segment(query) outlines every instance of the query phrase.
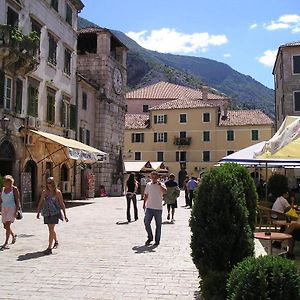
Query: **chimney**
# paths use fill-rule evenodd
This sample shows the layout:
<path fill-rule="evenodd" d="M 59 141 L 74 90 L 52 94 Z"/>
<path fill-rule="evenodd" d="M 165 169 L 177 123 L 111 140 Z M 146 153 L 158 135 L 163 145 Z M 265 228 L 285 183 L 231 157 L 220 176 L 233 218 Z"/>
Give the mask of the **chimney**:
<path fill-rule="evenodd" d="M 202 91 L 202 99 L 203 101 L 207 101 L 208 99 L 208 87 L 207 85 L 203 85 L 201 89 Z"/>

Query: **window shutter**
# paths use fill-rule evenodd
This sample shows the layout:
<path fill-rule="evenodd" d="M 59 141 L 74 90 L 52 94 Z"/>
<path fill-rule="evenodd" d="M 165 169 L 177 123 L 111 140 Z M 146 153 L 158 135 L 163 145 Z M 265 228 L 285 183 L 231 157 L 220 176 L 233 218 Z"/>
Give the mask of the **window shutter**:
<path fill-rule="evenodd" d="M 79 129 L 79 141 L 82 142 L 83 142 L 83 129 L 81 126 Z"/>
<path fill-rule="evenodd" d="M 86 130 L 86 144 L 89 145 L 90 145 L 90 130 Z"/>
<path fill-rule="evenodd" d="M 164 122 L 166 125 L 167 121 L 167 115 L 164 115 Z"/>
<path fill-rule="evenodd" d="M 4 71 L 0 69 L 0 108 L 3 108 L 4 106 L 4 102 L 5 86 L 5 75 Z"/>
<path fill-rule="evenodd" d="M 167 132 L 165 132 L 164 135 L 164 142 L 167 142 Z"/>
<path fill-rule="evenodd" d="M 141 142 L 144 142 L 144 133 L 141 133 Z"/>
<path fill-rule="evenodd" d="M 157 133 L 154 133 L 154 142 L 157 142 Z"/>
<path fill-rule="evenodd" d="M 75 105 L 70 105 L 70 128 L 76 131 L 77 129 L 77 106 Z"/>
<path fill-rule="evenodd" d="M 179 152 L 177 150 L 176 155 L 176 161 L 179 161 Z"/>
<path fill-rule="evenodd" d="M 22 98 L 23 86 L 23 82 L 22 80 L 18 78 L 16 81 L 16 99 L 15 110 L 17 113 L 21 113 L 22 109 Z"/>
<path fill-rule="evenodd" d="M 48 93 L 47 96 L 47 122 L 53 122 L 52 117 L 52 95 Z"/>
<path fill-rule="evenodd" d="M 66 127 L 66 109 L 64 101 L 62 99 L 61 104 L 60 115 L 61 125 L 61 126 Z"/>
<path fill-rule="evenodd" d="M 154 115 L 154 124 L 157 124 L 157 115 Z"/>
<path fill-rule="evenodd" d="M 28 101 L 27 110 L 27 114 L 33 116 L 34 114 L 34 89 L 33 87 L 29 85 L 28 90 Z"/>
<path fill-rule="evenodd" d="M 134 139 L 135 135 L 133 132 L 131 138 L 132 143 L 136 142 L 135 141 Z"/>

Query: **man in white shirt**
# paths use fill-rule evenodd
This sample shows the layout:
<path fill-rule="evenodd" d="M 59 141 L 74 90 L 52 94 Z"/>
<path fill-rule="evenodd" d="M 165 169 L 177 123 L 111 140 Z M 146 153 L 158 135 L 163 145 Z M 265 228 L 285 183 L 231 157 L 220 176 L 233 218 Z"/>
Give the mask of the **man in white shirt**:
<path fill-rule="evenodd" d="M 154 216 L 156 225 L 155 238 L 155 246 L 159 246 L 161 236 L 162 214 L 163 205 L 162 204 L 163 199 L 163 195 L 167 190 L 166 186 L 158 180 L 159 177 L 157 171 L 151 171 L 151 182 L 147 183 L 145 190 L 143 207 L 145 210 L 145 215 L 144 222 L 146 231 L 148 235 L 148 238 L 144 245 L 148 246 L 153 240 L 153 235 L 151 227 L 151 222 Z"/>
<path fill-rule="evenodd" d="M 287 200 L 289 196 L 289 194 L 287 191 L 283 193 L 282 196 L 278 197 L 274 203 L 272 209 L 274 211 L 281 212 L 279 213 L 284 213 L 288 211 L 291 207 L 291 206 Z M 273 218 L 276 218 L 276 215 L 272 215 Z"/>

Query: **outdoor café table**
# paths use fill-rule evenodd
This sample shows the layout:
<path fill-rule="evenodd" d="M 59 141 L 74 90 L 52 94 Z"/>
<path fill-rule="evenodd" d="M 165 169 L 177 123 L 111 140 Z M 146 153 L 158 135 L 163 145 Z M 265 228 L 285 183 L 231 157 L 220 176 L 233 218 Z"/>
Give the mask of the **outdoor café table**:
<path fill-rule="evenodd" d="M 283 241 L 284 240 L 291 239 L 292 237 L 292 235 L 284 233 L 276 232 L 271 232 L 271 234 L 270 235 L 266 235 L 265 232 L 255 232 L 254 235 L 254 237 L 258 239 L 265 240 L 269 241 L 268 246 L 268 251 L 267 251 L 269 255 L 272 255 L 272 241 L 277 240 Z"/>

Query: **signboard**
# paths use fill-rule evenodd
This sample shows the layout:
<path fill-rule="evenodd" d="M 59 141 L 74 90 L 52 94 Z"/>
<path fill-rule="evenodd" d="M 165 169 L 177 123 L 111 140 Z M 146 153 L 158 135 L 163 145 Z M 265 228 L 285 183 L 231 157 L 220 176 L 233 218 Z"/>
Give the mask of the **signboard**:
<path fill-rule="evenodd" d="M 85 150 L 77 149 L 68 147 L 68 157 L 71 159 L 77 160 L 85 162 L 106 162 L 108 161 L 106 155 L 99 153 L 90 152 Z"/>

